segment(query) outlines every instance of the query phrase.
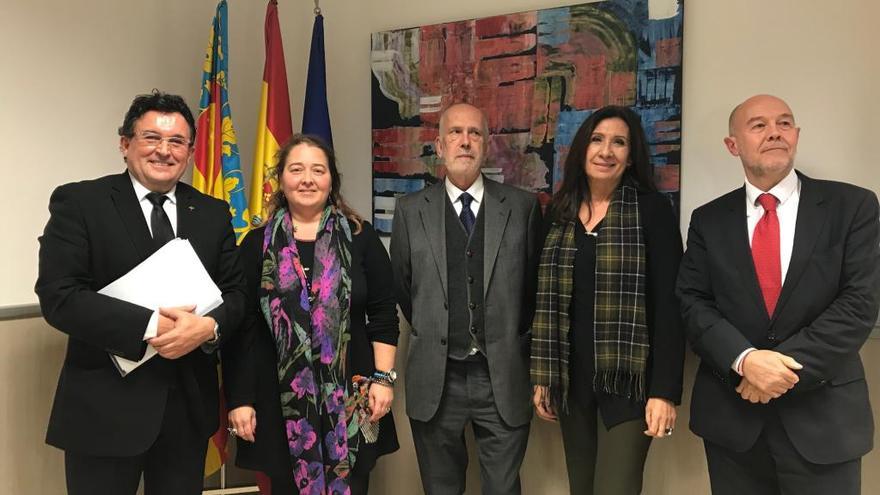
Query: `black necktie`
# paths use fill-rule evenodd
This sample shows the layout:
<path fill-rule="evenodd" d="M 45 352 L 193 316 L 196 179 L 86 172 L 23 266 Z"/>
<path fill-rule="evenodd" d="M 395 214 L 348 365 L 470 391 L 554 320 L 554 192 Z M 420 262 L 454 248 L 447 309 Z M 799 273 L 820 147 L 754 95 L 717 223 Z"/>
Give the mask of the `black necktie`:
<path fill-rule="evenodd" d="M 162 205 L 168 198 L 163 194 L 152 192 L 146 196 L 153 206 L 150 218 L 151 228 L 153 238 L 157 247 L 161 247 L 166 243 L 174 238 L 174 232 L 169 219 Z"/>
<path fill-rule="evenodd" d="M 469 193 L 465 192 L 458 197 L 462 207 L 459 217 L 462 224 L 469 235 L 471 234 L 475 223 L 475 216 L 470 206 L 474 198 Z"/>

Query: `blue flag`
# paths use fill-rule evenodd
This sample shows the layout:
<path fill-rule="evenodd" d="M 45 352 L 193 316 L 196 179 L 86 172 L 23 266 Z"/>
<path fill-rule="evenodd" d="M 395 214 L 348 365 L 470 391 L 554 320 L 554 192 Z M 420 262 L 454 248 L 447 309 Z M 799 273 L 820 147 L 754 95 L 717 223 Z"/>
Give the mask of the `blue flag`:
<path fill-rule="evenodd" d="M 302 133 L 316 135 L 322 138 L 332 147 L 332 137 L 327 99 L 326 80 L 326 69 L 324 51 L 324 39 L 323 18 L 322 14 L 317 14 L 314 22 L 309 61 L 304 107 Z"/>

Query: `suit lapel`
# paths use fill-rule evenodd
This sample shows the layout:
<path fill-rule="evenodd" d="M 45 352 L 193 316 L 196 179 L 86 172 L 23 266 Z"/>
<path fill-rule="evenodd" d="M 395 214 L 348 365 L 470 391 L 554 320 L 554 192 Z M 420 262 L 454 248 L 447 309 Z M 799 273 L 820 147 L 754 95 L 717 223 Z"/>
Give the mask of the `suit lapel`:
<path fill-rule="evenodd" d="M 798 282 L 800 277 L 804 272 L 809 262 L 818 238 L 825 224 L 828 212 L 824 205 L 824 197 L 811 179 L 801 174 L 798 174 L 801 181 L 801 186 L 792 253 L 788 268 L 774 316 L 778 315 L 791 295 Z"/>
<path fill-rule="evenodd" d="M 155 251 L 152 238 L 141 207 L 132 185 L 131 179 L 127 173 L 123 173 L 115 177 L 112 186 L 111 198 L 126 230 L 141 259 L 145 259 Z"/>
<path fill-rule="evenodd" d="M 752 301 L 756 306 L 760 315 L 769 320 L 751 254 L 751 249 L 748 237 L 748 229 L 745 205 L 746 201 L 745 188 L 741 187 L 736 193 L 731 195 L 727 207 L 727 216 L 724 220 L 724 234 L 727 238 L 724 244 L 730 247 L 729 254 L 733 269 L 742 276 L 743 285 L 747 290 Z"/>
<path fill-rule="evenodd" d="M 502 239 L 510 216 L 510 209 L 506 202 L 506 197 L 503 192 L 502 188 L 498 187 L 492 180 L 484 178 L 484 202 L 483 206 L 484 224 L 484 273 L 483 277 L 484 299 L 487 293 Z"/>
<path fill-rule="evenodd" d="M 421 206 L 419 213 L 423 228 L 431 250 L 439 277 L 444 295 L 448 297 L 446 244 L 445 221 L 445 187 L 443 181 L 432 186 L 424 195 L 424 202 Z"/>
<path fill-rule="evenodd" d="M 186 239 L 192 235 L 195 225 L 195 216 L 196 208 L 193 203 L 193 190 L 189 188 L 186 184 L 178 183 L 176 190 L 177 230 L 177 237 Z"/>

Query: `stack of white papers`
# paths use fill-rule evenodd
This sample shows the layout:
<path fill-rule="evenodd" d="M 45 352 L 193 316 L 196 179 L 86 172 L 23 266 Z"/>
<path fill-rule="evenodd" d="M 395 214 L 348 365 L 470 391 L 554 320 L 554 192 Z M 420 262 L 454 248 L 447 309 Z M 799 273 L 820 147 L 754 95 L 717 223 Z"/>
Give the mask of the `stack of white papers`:
<path fill-rule="evenodd" d="M 222 294 L 205 269 L 188 240 L 177 238 L 170 241 L 129 272 L 97 292 L 135 304 L 154 311 L 161 307 L 196 305 L 195 314 L 201 316 L 222 305 Z M 138 361 L 133 361 L 110 354 L 111 358 L 123 377 L 158 353 L 154 348 L 148 344 L 144 357 Z"/>

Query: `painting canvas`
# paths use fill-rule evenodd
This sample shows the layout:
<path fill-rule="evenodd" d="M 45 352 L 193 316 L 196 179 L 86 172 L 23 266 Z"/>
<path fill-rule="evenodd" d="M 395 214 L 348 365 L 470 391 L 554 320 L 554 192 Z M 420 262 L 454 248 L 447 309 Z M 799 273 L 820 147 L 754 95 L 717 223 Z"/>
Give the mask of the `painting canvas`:
<path fill-rule="evenodd" d="M 657 186 L 678 206 L 681 133 L 683 0 L 607 0 L 592 3 L 374 33 L 371 40 L 372 110 L 373 223 L 381 235 L 390 234 L 396 198 L 443 179 L 445 170 L 433 151 L 441 111 L 455 102 L 468 102 L 485 110 L 490 130 L 487 157 L 483 170 L 487 177 L 537 193 L 545 206 L 561 179 L 561 167 L 576 129 L 595 110 L 607 104 L 630 106 L 641 116 L 650 145 Z"/>

